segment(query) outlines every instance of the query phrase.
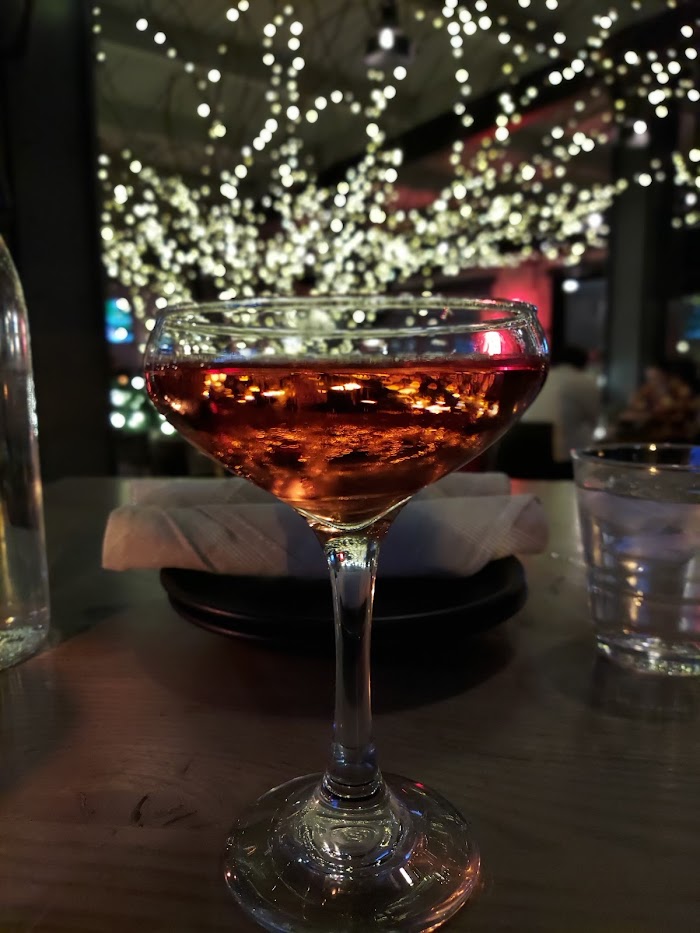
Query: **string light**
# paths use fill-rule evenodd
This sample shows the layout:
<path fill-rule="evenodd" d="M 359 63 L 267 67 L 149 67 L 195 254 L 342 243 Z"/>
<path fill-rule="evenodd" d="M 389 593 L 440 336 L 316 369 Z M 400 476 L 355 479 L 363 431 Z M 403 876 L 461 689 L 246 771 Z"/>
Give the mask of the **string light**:
<path fill-rule="evenodd" d="M 473 10 L 446 0 L 442 14 L 429 19 L 421 8 L 415 11 L 415 20 L 442 34 L 469 63 L 467 42 L 492 27 L 505 56 L 503 71 L 515 89 L 500 94 L 493 114 L 494 132 L 467 149 L 456 139 L 449 159 L 454 174 L 432 203 L 420 209 L 395 206 L 403 153 L 388 143 L 384 112 L 398 91 L 387 79 L 402 82 L 409 76 L 406 66 L 370 73 L 371 92 L 366 101 L 341 88 L 322 88 L 315 98 L 305 98 L 301 82 L 306 62 L 300 48 L 305 29 L 288 4 L 262 27 L 260 60 L 272 71 L 265 98 L 270 110 L 257 134 L 241 147 L 239 164 L 222 168 L 213 159 L 216 141 L 226 134 L 225 122 L 217 117 L 204 130 L 205 182 L 197 186 L 162 174 L 128 153 L 99 162 L 104 205 L 101 230 L 106 273 L 135 296 L 148 291 L 166 302 L 190 298 L 192 281 L 210 281 L 218 294 L 231 298 L 269 291 L 290 292 L 313 271 L 315 292 L 372 291 L 415 278 L 431 283 L 437 275 L 456 275 L 461 269 L 519 264 L 537 254 L 562 264 L 579 263 L 588 249 L 604 249 L 608 230 L 605 218 L 614 198 L 630 184 L 648 187 L 666 177 L 660 164 L 614 184 L 575 185 L 571 180 L 571 162 L 614 139 L 610 124 L 628 124 L 637 135 L 645 135 L 651 119 L 665 116 L 673 96 L 697 102 L 700 95 L 687 59 L 693 60 L 692 26 L 682 26 L 677 46 L 644 58 L 632 48 L 604 54 L 605 39 L 619 17 L 613 8 L 593 18 L 590 34 L 572 39 L 559 30 L 548 32 L 533 19 L 519 30 L 506 14 L 490 17 L 487 0 L 476 0 Z M 518 163 L 509 148 L 530 108 L 539 107 L 539 87 L 517 85 L 531 69 L 530 56 L 544 53 L 552 63 L 545 85 L 558 86 L 585 72 L 590 79 L 624 76 L 630 98 L 613 97 L 611 110 L 600 115 L 599 87 L 592 82 L 590 98 L 575 101 L 565 123 L 545 131 L 529 162 Z M 364 154 L 336 185 L 323 186 L 300 131 L 333 106 L 361 116 L 358 141 L 364 136 Z M 686 198 L 698 189 L 698 150 L 674 153 L 672 178 L 684 194 L 680 223 L 697 222 L 697 207 Z M 470 96 L 469 73 L 458 58 L 454 67 L 454 108 L 464 128 L 474 123 L 465 103 Z M 251 4 L 241 0 L 224 14 L 234 29 Z M 212 104 L 204 99 L 196 107 L 203 120 L 211 117 Z M 220 67 L 202 71 L 214 85 L 222 79 Z M 137 310 L 148 330 L 154 319 L 143 305 Z M 145 18 L 136 21 L 136 29 L 144 33 L 150 26 Z M 180 59 L 184 71 L 192 75 L 195 64 Z M 165 33 L 156 32 L 152 41 L 165 46 Z M 557 0 L 545 0 L 546 10 L 557 10 Z M 163 49 L 164 55 L 180 58 L 174 48 Z M 520 9 L 529 9 L 532 0 L 519 0 Z M 257 202 L 247 192 L 263 190 Z M 270 145 L 265 163 L 259 156 Z"/>

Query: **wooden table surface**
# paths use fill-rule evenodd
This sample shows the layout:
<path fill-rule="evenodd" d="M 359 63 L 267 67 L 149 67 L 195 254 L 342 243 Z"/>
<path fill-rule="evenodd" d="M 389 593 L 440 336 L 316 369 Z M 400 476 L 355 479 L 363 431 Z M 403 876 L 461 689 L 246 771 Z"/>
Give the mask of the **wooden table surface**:
<path fill-rule="evenodd" d="M 118 480 L 63 480 L 46 491 L 53 600 L 53 632 L 50 646 L 29 661 L 0 675 L 0 933 L 32 930 L 42 933 L 208 933 L 257 929 L 237 911 L 220 878 L 219 858 L 228 827 L 244 805 L 273 785 L 324 766 L 331 717 L 332 663 L 328 657 L 286 653 L 205 633 L 183 621 L 170 609 L 154 573 L 111 574 L 98 568 L 104 516 L 125 492 Z M 531 594 L 526 608 L 499 630 L 459 648 L 426 629 L 425 642 L 375 665 L 376 735 L 384 768 L 414 777 L 440 790 L 470 817 L 482 849 L 484 880 L 477 898 L 445 928 L 456 933 L 662 933 L 700 930 L 700 699 L 695 682 L 629 676 L 594 658 L 577 551 L 573 491 L 569 483 L 533 484 L 551 513 L 552 539 L 547 554 L 526 561 Z"/>

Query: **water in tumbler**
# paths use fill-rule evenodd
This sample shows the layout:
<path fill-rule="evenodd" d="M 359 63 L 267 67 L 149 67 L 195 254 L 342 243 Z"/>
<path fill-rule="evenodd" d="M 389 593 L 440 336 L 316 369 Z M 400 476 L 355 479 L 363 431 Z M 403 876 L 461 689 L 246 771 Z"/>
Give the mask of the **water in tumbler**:
<path fill-rule="evenodd" d="M 675 489 L 676 476 L 666 474 L 653 483 L 617 482 L 612 489 L 579 488 L 578 496 L 581 531 L 588 569 L 589 599 L 599 645 L 604 652 L 627 666 L 664 673 L 697 673 L 700 669 L 700 501 L 688 501 L 688 487 Z"/>

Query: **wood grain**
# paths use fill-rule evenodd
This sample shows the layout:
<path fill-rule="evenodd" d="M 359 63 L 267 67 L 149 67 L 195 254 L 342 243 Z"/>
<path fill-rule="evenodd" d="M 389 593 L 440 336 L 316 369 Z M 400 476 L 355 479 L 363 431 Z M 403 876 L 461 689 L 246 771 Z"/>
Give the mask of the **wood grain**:
<path fill-rule="evenodd" d="M 331 712 L 332 664 L 330 657 L 284 653 L 207 634 L 184 623 L 168 607 L 155 574 L 110 574 L 99 570 L 100 540 L 105 514 L 124 492 L 117 480 L 55 483 L 47 497 L 54 627 L 51 645 L 31 661 L 0 675 L 0 933 L 254 932 L 229 899 L 220 878 L 219 859 L 228 826 L 246 803 L 274 784 L 323 766 Z M 446 929 L 475 933 L 683 933 L 700 929 L 697 872 L 700 832 L 698 688 L 694 682 L 632 678 L 596 660 L 590 640 L 582 575 L 578 564 L 572 488 L 563 484 L 527 484 L 540 492 L 553 520 L 549 553 L 528 562 L 531 599 L 519 616 L 493 635 L 456 645 L 427 630 L 425 645 L 409 646 L 375 664 L 376 732 L 384 768 L 421 779 L 444 793 L 471 818 L 482 848 L 485 878 L 479 896 Z"/>

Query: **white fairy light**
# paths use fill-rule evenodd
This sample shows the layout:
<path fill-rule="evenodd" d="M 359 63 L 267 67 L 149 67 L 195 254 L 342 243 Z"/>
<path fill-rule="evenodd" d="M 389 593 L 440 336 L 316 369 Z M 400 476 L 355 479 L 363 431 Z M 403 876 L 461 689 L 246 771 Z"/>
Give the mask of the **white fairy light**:
<path fill-rule="evenodd" d="M 426 292 L 433 290 L 435 277 L 456 275 L 461 269 L 516 264 L 541 252 L 547 260 L 565 265 L 580 262 L 587 249 L 604 249 L 609 231 L 605 219 L 616 195 L 631 183 L 648 187 L 669 171 L 652 161 L 636 175 L 615 184 L 575 183 L 569 164 L 615 139 L 615 125 L 631 127 L 635 133 L 668 110 L 674 97 L 696 103 L 700 97 L 695 78 L 682 63 L 694 51 L 693 30 L 651 58 L 630 49 L 612 55 L 603 52 L 604 37 L 618 18 L 613 9 L 594 19 L 593 34 L 580 40 L 549 28 L 528 18 L 513 41 L 510 17 L 494 14 L 486 0 L 478 0 L 470 10 L 452 0 L 447 0 L 426 22 L 452 43 L 455 57 L 471 63 L 469 38 L 492 28 L 507 57 L 500 65 L 506 89 L 498 95 L 493 132 L 466 146 L 456 138 L 449 156 L 451 176 L 427 207 L 406 209 L 394 200 L 403 153 L 385 141 L 391 137 L 385 115 L 408 73 L 405 65 L 370 70 L 368 94 L 324 87 L 309 99 L 301 77 L 307 61 L 300 47 L 304 31 L 291 6 L 283 6 L 264 27 L 260 59 L 270 71 L 270 83 L 264 91 L 264 119 L 231 162 L 213 162 L 214 144 L 233 123 L 217 96 L 216 116 L 204 126 L 201 183 L 165 176 L 129 153 L 99 161 L 98 173 L 105 203 L 100 226 L 106 274 L 135 299 L 149 291 L 172 303 L 190 298 L 193 279 L 210 282 L 213 292 L 226 300 L 268 292 L 289 293 L 311 273 L 315 292 L 377 291 L 399 281 L 423 280 Z M 599 113 L 600 104 L 575 99 L 562 125 L 552 127 L 527 161 L 519 161 L 510 137 L 538 104 L 542 88 L 521 83 L 537 54 L 552 58 L 547 85 L 561 85 L 584 73 L 602 81 L 626 73 L 642 110 L 617 97 L 594 125 L 589 116 Z M 323 186 L 309 142 L 322 112 L 332 107 L 361 116 L 351 131 L 364 138 L 364 153 L 335 186 Z M 675 152 L 671 176 L 682 191 L 673 225 L 697 223 L 698 151 Z M 474 122 L 465 102 L 471 93 L 468 72 L 461 60 L 453 65 L 457 125 L 468 127 Z M 223 79 L 220 67 L 182 63 L 185 73 L 198 73 L 197 91 L 206 94 L 205 76 L 214 85 Z M 232 27 L 252 5 L 242 0 L 225 13 Z M 154 324 L 144 304 L 137 310 L 147 329 Z M 200 102 L 197 113 L 211 119 L 213 103 Z M 545 9 L 556 10 L 557 0 L 545 0 Z M 425 10 L 417 10 L 416 20 L 426 20 Z M 536 5 L 518 0 L 523 11 Z M 593 83 L 591 101 L 601 93 Z"/>

